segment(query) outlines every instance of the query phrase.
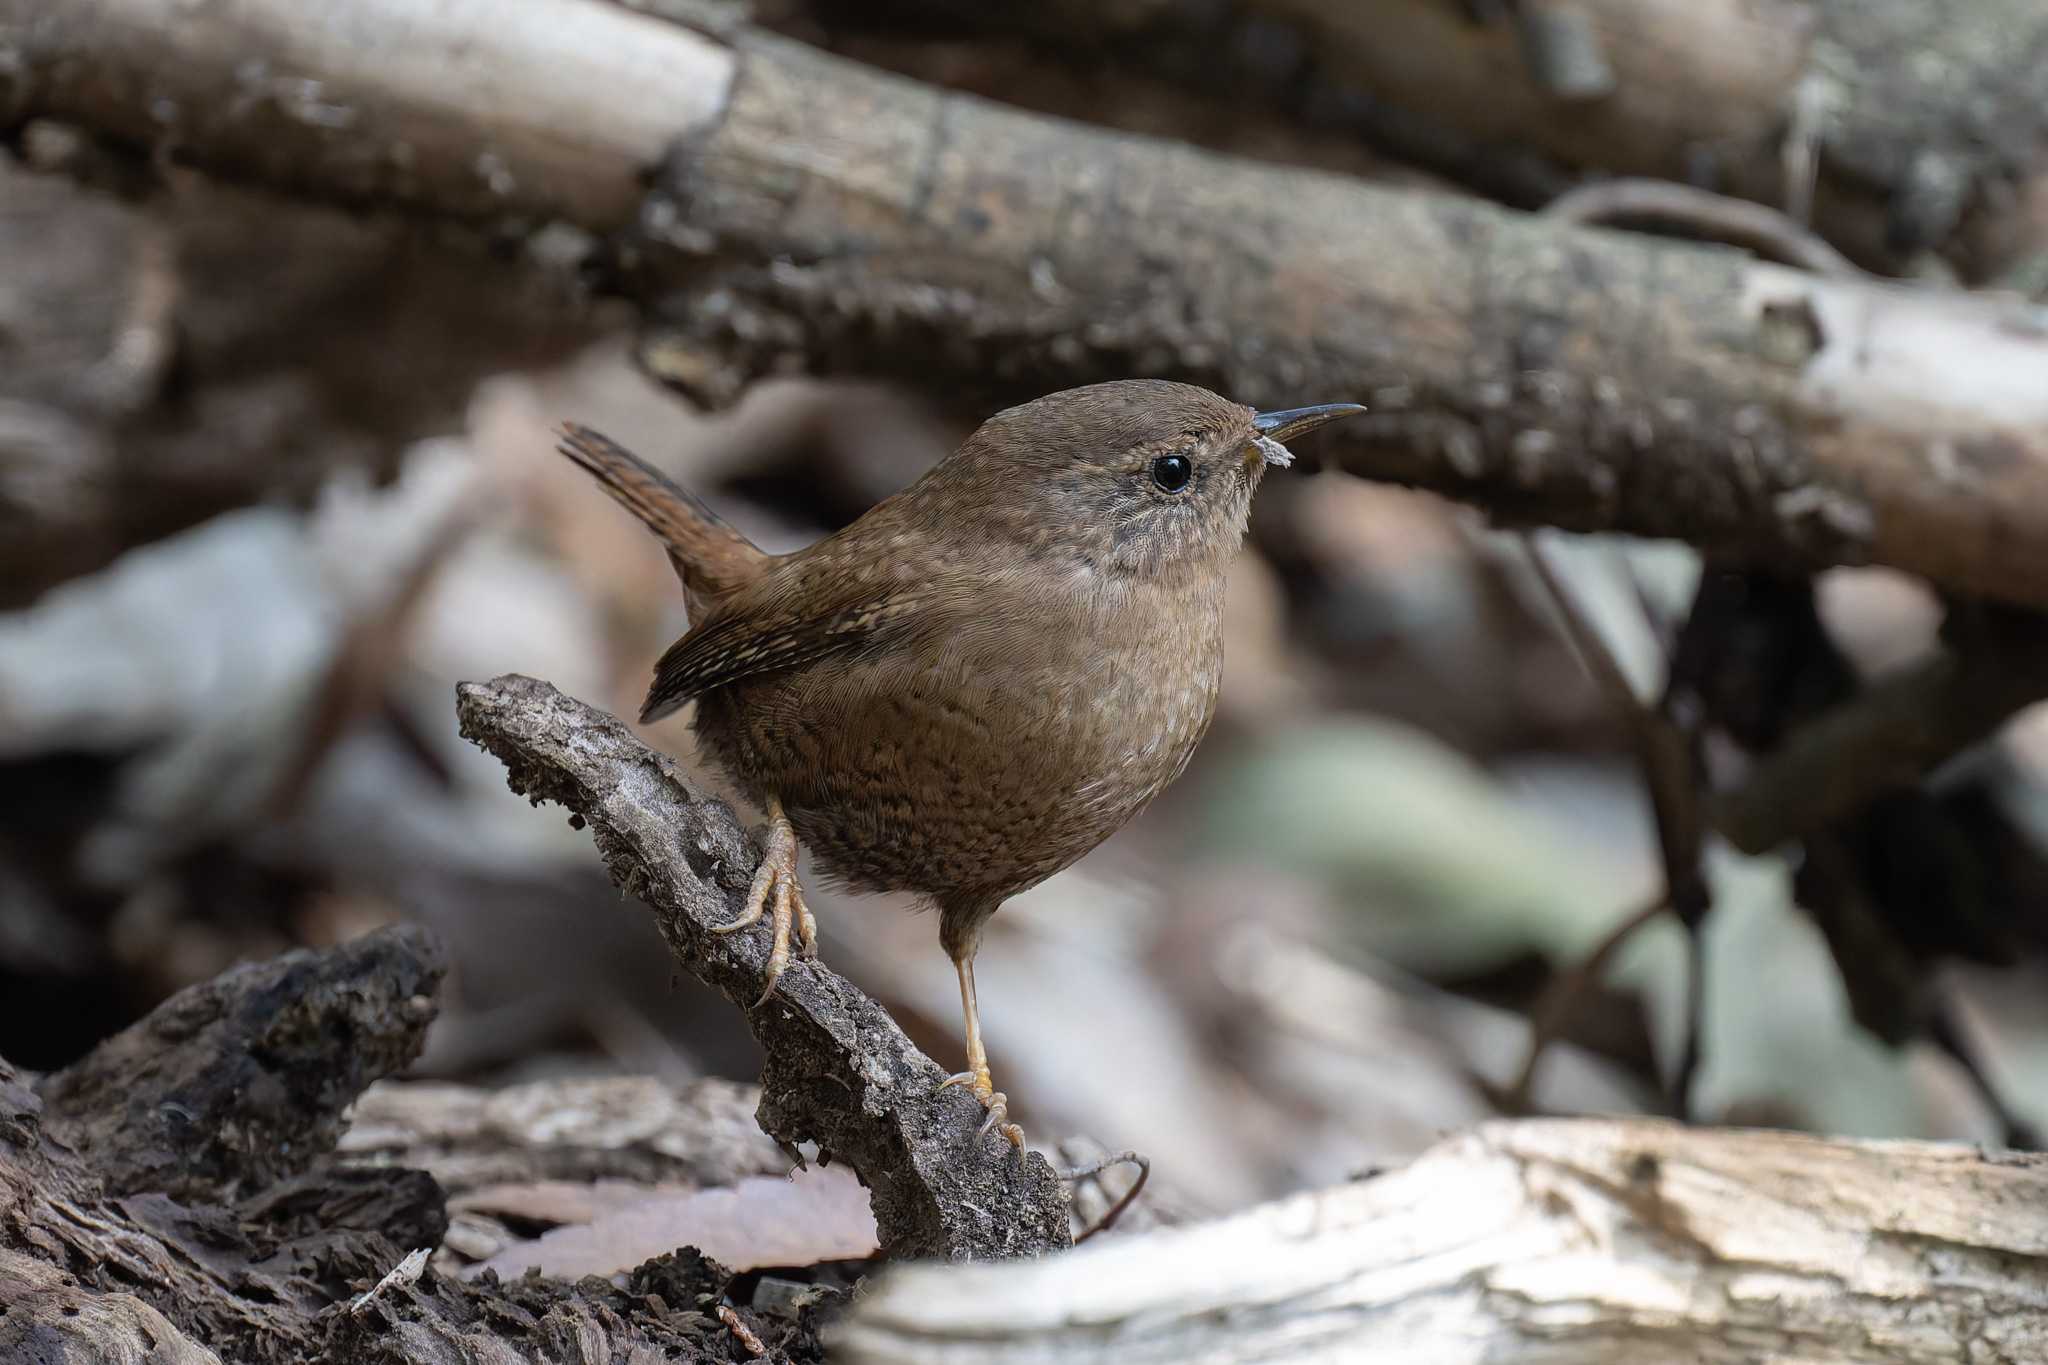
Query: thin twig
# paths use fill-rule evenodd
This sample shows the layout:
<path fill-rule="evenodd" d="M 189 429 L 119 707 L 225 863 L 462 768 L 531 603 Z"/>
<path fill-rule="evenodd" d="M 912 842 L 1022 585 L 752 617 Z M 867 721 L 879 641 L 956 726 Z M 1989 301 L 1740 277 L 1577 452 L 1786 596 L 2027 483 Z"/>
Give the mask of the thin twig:
<path fill-rule="evenodd" d="M 1682 1122 L 1690 1122 L 1692 1117 L 1691 1097 L 1701 1060 L 1706 1002 L 1706 955 L 1700 924 L 1681 917 L 1686 933 L 1686 985 L 1685 1034 L 1670 1086 L 1670 1108 L 1673 1116 Z"/>
<path fill-rule="evenodd" d="M 1537 578 L 1553 602 L 1573 651 L 1630 728 L 1654 820 L 1666 884 L 1653 905 L 1636 918 L 1644 923 L 1662 908 L 1674 910 L 1697 944 L 1696 927 L 1711 903 L 1701 861 L 1706 825 L 1693 735 L 1674 718 L 1668 684 L 1654 707 L 1640 700 L 1613 654 L 1586 616 L 1533 535 L 1524 531 L 1520 538 Z M 1545 1006 L 1557 1017 L 1532 1023 L 1531 1050 L 1521 1074 L 1508 1096 L 1514 1112 L 1525 1111 L 1536 1066 L 1568 1017 L 1572 1000 L 1545 994 Z M 1692 989 L 1678 1071 L 1681 1085 L 1687 1088 L 1700 1053 L 1700 999 L 1697 970 L 1688 979 Z M 1597 950 L 1594 959 L 1560 978 L 1552 989 L 1586 990 L 1618 943 L 1612 940 Z M 1653 632 L 1657 625 L 1646 598 L 1631 575 L 1639 604 Z M 1617 932 L 1624 939 L 1639 925 L 1633 920 Z"/>
<path fill-rule="evenodd" d="M 1520 531 L 1517 535 L 1536 576 L 1557 611 L 1569 646 L 1610 704 L 1630 720 L 1633 731 L 1645 709 L 1623 669 L 1554 568 L 1540 542 L 1530 531 Z"/>
<path fill-rule="evenodd" d="M 1685 228 L 1709 239 L 1751 249 L 1765 258 L 1835 278 L 1872 278 L 1867 273 L 1793 217 L 1770 207 L 1673 182 L 1641 178 L 1617 178 L 1591 182 L 1560 195 L 1543 208 L 1544 216 L 1580 225 L 1604 224 L 1622 220 L 1652 221 Z"/>
<path fill-rule="evenodd" d="M 1111 1228 L 1128 1208 L 1136 1201 L 1149 1179 L 1151 1167 L 1149 1158 L 1132 1150 L 1108 1155 L 1088 1164 L 1058 1173 L 1059 1180 L 1069 1183 L 1098 1176 L 1113 1165 L 1134 1164 L 1140 1172 L 1131 1185 L 1101 1217 L 1074 1238 L 1074 1244 L 1078 1246 L 1092 1237 Z"/>
<path fill-rule="evenodd" d="M 750 1355 L 756 1358 L 765 1358 L 768 1354 L 768 1349 L 757 1334 L 740 1318 L 736 1310 L 729 1304 L 721 1303 L 715 1308 L 717 1316 Z"/>
<path fill-rule="evenodd" d="M 1611 930 L 1588 955 L 1549 984 L 1531 1011 L 1531 1032 L 1522 1067 L 1501 1105 L 1507 1113 L 1526 1113 L 1535 1075 L 1544 1053 L 1562 1032 L 1579 997 L 1601 977 L 1615 953 L 1626 940 L 1669 907 L 1668 897 L 1661 891 Z"/>
<path fill-rule="evenodd" d="M 397 1263 L 376 1285 L 353 1300 L 348 1310 L 352 1316 L 359 1316 L 386 1290 L 395 1286 L 408 1286 L 417 1282 L 424 1271 L 430 1255 L 430 1248 L 421 1247 L 414 1250 Z"/>

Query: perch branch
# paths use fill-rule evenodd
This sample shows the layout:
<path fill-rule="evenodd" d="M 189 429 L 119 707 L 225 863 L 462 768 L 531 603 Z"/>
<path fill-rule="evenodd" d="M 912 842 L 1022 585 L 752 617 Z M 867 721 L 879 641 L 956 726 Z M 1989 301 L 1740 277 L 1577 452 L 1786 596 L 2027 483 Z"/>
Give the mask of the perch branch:
<path fill-rule="evenodd" d="M 1037 1253 L 1069 1243 L 1065 1197 L 1049 1164 L 1034 1152 L 1018 1157 L 999 1135 L 976 1138 L 984 1112 L 978 1102 L 956 1090 L 937 1090 L 946 1073 L 910 1043 L 886 1012 L 847 981 L 815 961 L 793 962 L 770 999 L 756 1005 L 769 948 L 760 934 L 720 935 L 712 931 L 735 918 L 760 854 L 726 805 L 697 793 L 670 759 L 647 748 L 620 722 L 533 679 L 511 675 L 457 689 L 462 732 L 506 763 L 514 791 L 563 805 L 589 825 L 614 879 L 653 908 L 658 926 L 683 967 L 743 1010 L 766 1055 L 758 1117 L 764 1130 L 791 1149 L 806 1139 L 855 1170 L 869 1188 L 883 1249 L 896 1257 L 997 1258 Z"/>
<path fill-rule="evenodd" d="M 835 1360 L 901 1365 L 1118 1360 L 1227 1361 L 1571 1361 L 1585 1365 L 1677 1359 L 1715 1365 L 1916 1365 L 1981 1356 L 2019 1361 L 2048 1354 L 2048 1298 L 2038 1269 L 2048 1252 L 2048 1160 L 1931 1143 L 1829 1141 L 1785 1133 L 1690 1130 L 1654 1120 L 1495 1122 L 1436 1146 L 1404 1169 L 1292 1198 L 1216 1222 L 1103 1241 L 1058 1258 L 1005 1266 L 905 1267 L 882 1274 L 827 1340 Z"/>
<path fill-rule="evenodd" d="M 1721 555 L 1800 571 L 1838 563 L 1888 563 L 1966 593 L 2048 606 L 2048 311 L 2007 301 L 1814 276 L 1728 250 L 1570 226 L 1440 194 L 1401 192 L 1043 118 L 891 77 L 734 24 L 704 33 L 595 0 L 534 0 L 509 12 L 484 0 L 348 0 L 310 19 L 292 0 L 245 0 L 193 10 L 169 0 L 0 0 L 1 109 L 73 121 L 229 175 L 317 195 L 501 222 L 555 216 L 609 237 L 620 283 L 658 315 L 643 351 L 650 368 L 697 395 L 725 400 L 759 375 L 829 371 L 900 379 L 977 406 L 1116 375 L 1178 374 L 1262 406 L 1350 396 L 1374 408 L 1324 445 L 1345 469 L 1466 499 L 1506 521 L 1681 538 Z M 1625 82 L 1623 44 L 1602 32 Z"/>

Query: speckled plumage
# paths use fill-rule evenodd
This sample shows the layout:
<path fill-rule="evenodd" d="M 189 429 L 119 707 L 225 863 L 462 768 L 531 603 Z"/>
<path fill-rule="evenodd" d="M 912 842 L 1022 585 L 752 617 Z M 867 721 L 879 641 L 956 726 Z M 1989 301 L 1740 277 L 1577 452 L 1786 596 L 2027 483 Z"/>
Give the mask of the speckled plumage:
<path fill-rule="evenodd" d="M 1212 718 L 1221 669 L 1224 587 L 1264 465 L 1284 451 L 1261 436 L 1252 410 L 1190 385 L 1137 379 L 1065 391 L 999 413 L 926 475 L 834 535 L 786 556 L 765 556 L 715 520 L 686 525 L 700 504 L 643 506 L 659 476 L 589 433 L 572 433 L 568 450 L 665 539 L 683 580 L 695 626 L 661 659 L 642 719 L 656 719 L 695 699 L 697 731 L 708 754 L 759 802 L 781 809 L 826 874 L 859 889 L 921 892 L 940 908 L 942 941 L 962 970 L 972 1054 L 978 1054 L 970 965 L 983 925 L 1003 900 L 1070 865 L 1137 814 L 1182 771 Z M 1156 459 L 1179 455 L 1192 462 L 1191 478 L 1175 492 L 1154 476 Z"/>
<path fill-rule="evenodd" d="M 767 564 L 764 574 L 716 603 L 658 670 L 655 710 L 689 694 L 698 698 L 696 728 L 709 753 L 758 800 L 776 794 L 825 873 L 860 889 L 919 891 L 940 905 L 949 941 L 973 933 L 1002 900 L 1068 866 L 1129 820 L 1183 769 L 1211 719 L 1220 671 L 1224 572 L 1239 543 L 1261 464 L 1237 453 L 1251 435 L 1252 411 L 1190 386 L 1136 382 L 1059 395 L 1000 414 L 924 478 L 828 539 Z M 1148 472 L 1153 456 L 1190 445 L 1202 449 L 1193 486 L 1175 495 L 1157 489 Z"/>

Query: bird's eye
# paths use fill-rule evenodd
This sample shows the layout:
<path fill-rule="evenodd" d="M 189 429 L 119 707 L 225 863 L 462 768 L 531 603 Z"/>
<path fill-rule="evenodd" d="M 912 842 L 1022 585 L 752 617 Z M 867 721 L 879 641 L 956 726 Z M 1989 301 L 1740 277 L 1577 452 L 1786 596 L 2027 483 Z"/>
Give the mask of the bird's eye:
<path fill-rule="evenodd" d="M 1193 463 L 1184 455 L 1172 454 L 1158 457 L 1151 465 L 1151 476 L 1159 488 L 1170 493 L 1184 489 L 1192 478 Z"/>

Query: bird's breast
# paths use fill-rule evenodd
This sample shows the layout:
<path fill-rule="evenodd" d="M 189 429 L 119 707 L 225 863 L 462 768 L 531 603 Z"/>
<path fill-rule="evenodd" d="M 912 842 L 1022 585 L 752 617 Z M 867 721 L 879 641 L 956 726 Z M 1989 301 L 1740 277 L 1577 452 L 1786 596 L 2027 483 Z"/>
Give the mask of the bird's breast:
<path fill-rule="evenodd" d="M 1136 814 L 1183 769 L 1212 717 L 1221 663 L 1220 602 L 1177 600 L 1165 605 L 1141 591 L 1045 596 L 1019 605 L 993 594 L 985 609 L 915 643 L 743 685 L 700 702 L 699 726 L 717 758 L 759 796 L 777 795 L 827 870 L 858 886 L 949 895 L 968 887 L 1008 895 L 1071 864 Z"/>

